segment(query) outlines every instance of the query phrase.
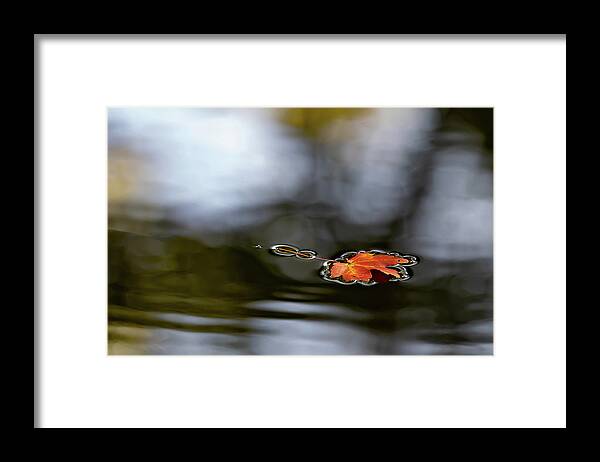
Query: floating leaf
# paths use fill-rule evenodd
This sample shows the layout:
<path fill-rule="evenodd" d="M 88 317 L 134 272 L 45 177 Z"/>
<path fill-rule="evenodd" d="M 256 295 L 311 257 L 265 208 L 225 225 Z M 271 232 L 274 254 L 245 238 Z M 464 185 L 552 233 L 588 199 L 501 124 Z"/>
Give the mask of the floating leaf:
<path fill-rule="evenodd" d="M 359 283 L 365 285 L 373 285 L 379 283 L 391 281 L 401 281 L 409 279 L 411 275 L 405 267 L 414 265 L 418 263 L 417 257 L 409 255 L 401 255 L 395 252 L 386 252 L 378 250 L 351 252 L 343 254 L 340 258 L 328 261 L 323 264 L 323 268 L 321 274 L 324 279 L 337 282 L 344 284 L 350 284 Z"/>
<path fill-rule="evenodd" d="M 416 265 L 419 261 L 418 257 L 411 255 L 402 255 L 396 252 L 388 252 L 377 250 L 348 252 L 336 259 L 329 259 L 318 256 L 314 250 L 308 249 L 300 249 L 296 246 L 288 244 L 278 244 L 270 247 L 268 251 L 274 255 L 289 257 L 293 256 L 303 260 L 320 260 L 324 261 L 321 273 L 322 279 L 343 284 L 351 284 L 358 283 L 364 285 L 373 285 L 379 283 L 401 281 L 409 279 L 412 275 L 406 267 Z M 254 248 L 263 248 L 259 244 Z"/>

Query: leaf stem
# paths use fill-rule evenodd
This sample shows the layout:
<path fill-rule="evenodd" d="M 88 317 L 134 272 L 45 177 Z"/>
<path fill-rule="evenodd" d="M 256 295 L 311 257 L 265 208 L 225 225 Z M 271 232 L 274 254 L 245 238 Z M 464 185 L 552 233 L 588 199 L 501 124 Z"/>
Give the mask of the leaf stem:
<path fill-rule="evenodd" d="M 301 259 L 312 260 L 314 259 L 322 261 L 330 261 L 331 259 L 320 257 L 316 255 L 311 258 L 301 257 Z M 302 250 L 295 251 L 290 249 L 288 252 L 296 256 L 301 255 Z M 252 247 L 260 250 L 264 250 L 263 246 L 259 244 L 257 244 Z"/>

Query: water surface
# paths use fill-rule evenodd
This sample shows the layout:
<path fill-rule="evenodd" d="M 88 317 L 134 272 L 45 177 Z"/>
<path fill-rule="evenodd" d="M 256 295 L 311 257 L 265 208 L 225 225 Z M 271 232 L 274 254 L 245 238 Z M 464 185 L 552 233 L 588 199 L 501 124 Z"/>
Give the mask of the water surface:
<path fill-rule="evenodd" d="M 256 354 L 479 355 L 492 353 L 492 109 L 264 109 L 122 108 L 109 110 L 109 192 L 108 247 L 109 271 L 108 342 L 109 354 L 187 355 L 192 354 Z M 333 258 L 351 250 L 382 249 L 417 255 L 422 259 L 409 281 L 371 286 L 345 286 L 320 279 L 320 262 L 278 257 L 254 245 L 290 244 L 315 250 L 323 257 Z"/>

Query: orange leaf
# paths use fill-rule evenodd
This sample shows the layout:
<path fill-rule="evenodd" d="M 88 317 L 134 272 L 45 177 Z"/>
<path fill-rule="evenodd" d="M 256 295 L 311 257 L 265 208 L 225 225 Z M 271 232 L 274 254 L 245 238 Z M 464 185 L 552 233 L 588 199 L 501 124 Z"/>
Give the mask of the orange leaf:
<path fill-rule="evenodd" d="M 378 271 L 393 278 L 400 278 L 401 276 L 397 269 L 389 267 L 410 262 L 408 259 L 398 256 L 360 251 L 357 254 L 345 261 L 336 261 L 331 264 L 330 269 L 330 278 L 341 278 L 345 282 L 359 281 L 368 282 L 374 279 L 376 274 L 371 271 Z M 381 281 L 380 277 L 376 278 Z"/>

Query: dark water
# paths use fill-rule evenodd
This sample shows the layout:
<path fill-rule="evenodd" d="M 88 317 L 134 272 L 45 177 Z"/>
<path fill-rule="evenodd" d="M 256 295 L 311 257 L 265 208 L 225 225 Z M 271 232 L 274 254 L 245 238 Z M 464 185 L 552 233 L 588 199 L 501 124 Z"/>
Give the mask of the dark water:
<path fill-rule="evenodd" d="M 263 110 L 148 108 L 122 108 L 109 110 L 108 348 L 110 354 L 260 354 L 479 355 L 492 353 L 492 286 L 492 109 L 313 109 Z M 254 245 L 290 244 L 315 250 L 320 256 L 333 258 L 351 250 L 381 249 L 417 255 L 421 258 L 410 280 L 373 286 L 345 286 L 320 279 L 320 262 L 274 256 Z"/>

